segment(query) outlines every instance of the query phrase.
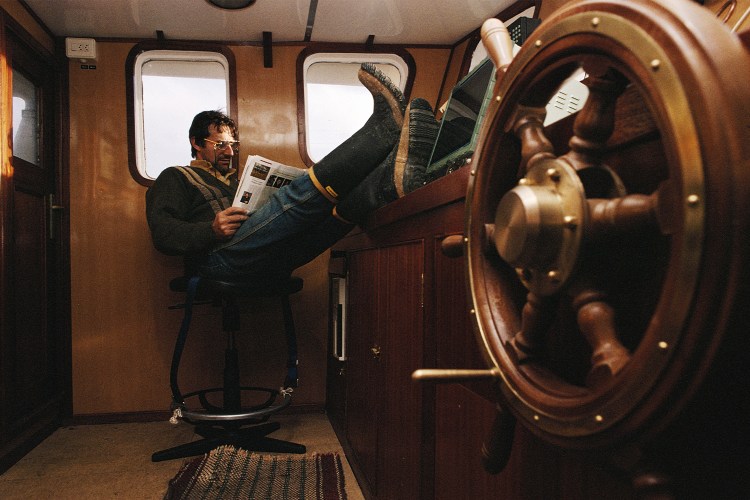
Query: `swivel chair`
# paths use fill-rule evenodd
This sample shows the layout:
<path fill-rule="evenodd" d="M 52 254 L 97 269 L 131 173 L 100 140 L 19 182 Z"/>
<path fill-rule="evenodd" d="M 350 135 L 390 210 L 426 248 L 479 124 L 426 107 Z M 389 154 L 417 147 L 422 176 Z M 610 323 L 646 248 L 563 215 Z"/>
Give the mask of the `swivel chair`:
<path fill-rule="evenodd" d="M 220 445 L 230 445 L 252 451 L 305 454 L 306 446 L 267 437 L 271 433 L 280 428 L 279 422 L 268 422 L 269 417 L 290 405 L 292 388 L 298 385 L 298 367 L 296 338 L 289 296 L 303 288 L 303 280 L 297 277 L 287 277 L 279 279 L 235 282 L 221 281 L 197 277 L 181 276 L 170 281 L 170 290 L 185 293 L 185 302 L 169 308 L 184 308 L 184 316 L 174 349 L 170 372 L 172 423 L 184 420 L 196 426 L 196 432 L 204 438 L 153 453 L 151 460 L 155 462 L 204 454 Z M 240 315 L 237 298 L 280 297 L 288 350 L 287 373 L 281 390 L 240 385 L 238 352 L 235 346 L 235 334 L 240 328 Z M 211 304 L 222 308 L 222 328 L 227 337 L 223 386 L 198 390 L 182 395 L 178 385 L 178 371 L 192 316 L 193 305 Z M 242 394 L 261 396 L 266 400 L 245 408 L 242 403 Z M 220 406 L 210 402 L 208 396 L 212 393 L 222 393 L 223 401 Z"/>

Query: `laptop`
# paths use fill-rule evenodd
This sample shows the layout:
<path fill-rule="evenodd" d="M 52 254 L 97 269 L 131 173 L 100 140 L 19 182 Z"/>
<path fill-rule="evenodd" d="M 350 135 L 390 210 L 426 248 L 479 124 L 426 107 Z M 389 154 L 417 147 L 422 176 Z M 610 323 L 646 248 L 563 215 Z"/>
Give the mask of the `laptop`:
<path fill-rule="evenodd" d="M 490 101 L 496 77 L 495 66 L 489 58 L 485 58 L 453 88 L 440 124 L 438 133 L 426 171 L 428 180 L 433 180 L 457 169 L 464 165 L 467 159 L 473 155 L 479 135 L 481 124 Z"/>

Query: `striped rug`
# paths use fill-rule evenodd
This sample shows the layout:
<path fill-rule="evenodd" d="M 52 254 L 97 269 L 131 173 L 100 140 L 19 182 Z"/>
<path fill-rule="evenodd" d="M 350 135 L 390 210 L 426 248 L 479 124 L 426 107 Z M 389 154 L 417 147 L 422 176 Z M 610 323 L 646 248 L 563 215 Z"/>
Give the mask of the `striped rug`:
<path fill-rule="evenodd" d="M 191 499 L 223 499 L 324 500 L 345 500 L 344 477 L 340 456 L 335 453 L 304 455 L 273 455 L 250 452 L 230 446 L 222 446 L 205 455 L 187 462 L 170 482 L 164 500 Z"/>

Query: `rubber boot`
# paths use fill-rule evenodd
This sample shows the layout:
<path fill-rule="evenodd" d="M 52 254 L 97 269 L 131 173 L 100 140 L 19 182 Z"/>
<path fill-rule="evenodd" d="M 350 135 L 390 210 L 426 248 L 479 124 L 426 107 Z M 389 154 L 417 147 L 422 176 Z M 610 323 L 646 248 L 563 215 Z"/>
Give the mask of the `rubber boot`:
<path fill-rule="evenodd" d="M 317 189 L 331 201 L 335 203 L 346 195 L 380 164 L 398 141 L 404 118 L 405 100 L 401 91 L 381 72 L 371 64 L 363 63 L 358 73 L 359 80 L 373 95 L 374 111 L 363 127 L 327 155 L 310 169 L 310 176 Z"/>
<path fill-rule="evenodd" d="M 439 130 L 439 122 L 435 119 L 434 112 L 429 103 L 425 99 L 417 98 L 410 103 L 408 111 L 405 116 L 395 161 L 393 177 L 396 190 L 399 197 L 403 196 L 422 186 L 426 183 L 426 170 Z"/>
<path fill-rule="evenodd" d="M 336 217 L 347 222 L 362 225 L 371 212 L 387 204 L 424 185 L 426 167 L 436 139 L 439 123 L 435 120 L 432 108 L 426 100 L 417 98 L 410 103 L 405 114 L 405 119 L 399 141 L 385 160 L 360 184 L 335 207 L 333 212 Z"/>

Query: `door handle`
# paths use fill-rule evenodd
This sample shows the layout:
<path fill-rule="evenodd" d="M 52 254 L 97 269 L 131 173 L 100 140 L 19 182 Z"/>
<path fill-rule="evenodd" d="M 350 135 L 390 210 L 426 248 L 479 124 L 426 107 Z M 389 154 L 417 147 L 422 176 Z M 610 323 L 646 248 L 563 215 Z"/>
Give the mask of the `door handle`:
<path fill-rule="evenodd" d="M 64 206 L 55 204 L 54 194 L 48 194 L 48 202 L 49 212 L 48 216 L 49 238 L 50 240 L 54 240 L 56 238 L 57 230 L 57 224 L 58 216 L 57 214 L 64 210 Z"/>

